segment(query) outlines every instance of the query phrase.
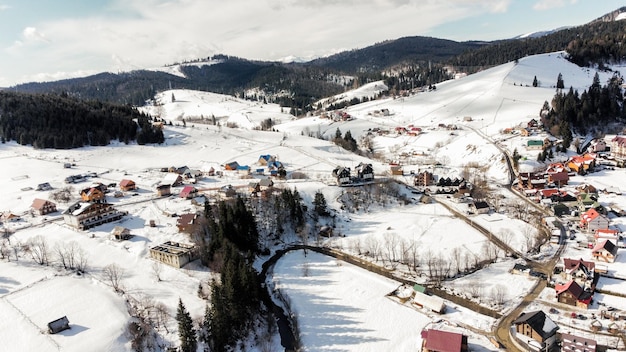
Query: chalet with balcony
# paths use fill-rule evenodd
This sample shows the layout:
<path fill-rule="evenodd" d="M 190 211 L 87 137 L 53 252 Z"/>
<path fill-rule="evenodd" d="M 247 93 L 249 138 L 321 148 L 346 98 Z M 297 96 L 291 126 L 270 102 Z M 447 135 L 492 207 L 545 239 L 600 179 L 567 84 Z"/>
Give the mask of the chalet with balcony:
<path fill-rule="evenodd" d="M 71 205 L 62 213 L 65 223 L 70 226 L 81 230 L 85 230 L 106 223 L 119 220 L 125 215 L 125 213 L 117 210 L 111 205 L 105 202 L 94 203 L 92 202 L 79 201 Z"/>
<path fill-rule="evenodd" d="M 89 188 L 83 189 L 80 193 L 80 195 L 83 201 L 88 202 L 100 202 L 104 200 L 105 199 L 105 195 L 103 191 L 99 188 L 95 187 L 91 187 Z"/>
<path fill-rule="evenodd" d="M 132 180 L 128 179 L 124 179 L 120 181 L 119 186 L 121 191 L 131 191 L 136 189 L 137 188 L 135 182 Z"/>
<path fill-rule="evenodd" d="M 57 210 L 56 204 L 48 200 L 36 198 L 33 201 L 31 208 L 40 215 L 45 215 L 51 213 L 58 211 Z"/>
<path fill-rule="evenodd" d="M 374 179 L 374 173 L 373 169 L 372 164 L 364 163 L 359 163 L 355 169 L 357 173 L 357 177 L 363 181 L 370 181 Z"/>
<path fill-rule="evenodd" d="M 558 302 L 579 308 L 587 309 L 591 301 L 593 296 L 593 292 L 589 290 L 586 290 L 582 287 L 576 282 L 576 281 L 572 280 L 563 285 L 559 284 L 555 285 L 556 297 Z"/>

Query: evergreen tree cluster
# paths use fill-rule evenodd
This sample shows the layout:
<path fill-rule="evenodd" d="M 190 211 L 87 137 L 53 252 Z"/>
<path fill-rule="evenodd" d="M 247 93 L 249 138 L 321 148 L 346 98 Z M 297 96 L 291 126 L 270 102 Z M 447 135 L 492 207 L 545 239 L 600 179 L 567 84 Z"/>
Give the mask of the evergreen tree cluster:
<path fill-rule="evenodd" d="M 207 265 L 215 259 L 215 255 L 219 252 L 218 261 L 222 258 L 226 248 L 225 245 L 227 242 L 231 243 L 237 248 L 243 252 L 250 253 L 258 253 L 259 237 L 256 221 L 253 214 L 248 210 L 243 199 L 239 196 L 233 205 L 229 204 L 224 201 L 220 202 L 215 210 L 207 203 L 205 206 L 205 215 L 207 219 L 207 231 L 211 237 L 201 254 L 202 263 Z M 217 267 L 224 267 L 220 262 Z"/>
<path fill-rule="evenodd" d="M 341 132 L 339 128 L 337 128 L 333 141 L 336 144 L 349 151 L 354 152 L 358 151 L 358 146 L 357 142 L 352 136 L 350 131 L 348 130 L 343 137 Z"/>
<path fill-rule="evenodd" d="M 220 283 L 212 281 L 211 305 L 207 312 L 208 316 L 205 320 L 204 325 L 206 340 L 212 351 L 226 351 L 228 346 L 232 346 L 239 340 L 245 337 L 251 326 L 254 317 L 258 315 L 260 304 L 260 295 L 257 275 L 248 261 L 232 243 L 225 242 L 225 248 L 224 267 L 221 272 Z"/>
<path fill-rule="evenodd" d="M 205 215 L 207 219 L 206 233 L 209 238 L 203 238 L 204 244 L 200 246 L 202 262 L 206 264 L 213 263 L 213 267 L 218 268 L 220 272 L 220 282 L 212 281 L 211 306 L 207 308 L 200 336 L 210 347 L 212 351 L 224 351 L 245 336 L 259 310 L 260 304 L 260 294 L 257 274 L 252 265 L 252 255 L 258 251 L 258 235 L 254 215 L 246 207 L 242 198 L 238 198 L 233 205 L 222 201 L 215 209 L 207 203 L 205 207 Z"/>
<path fill-rule="evenodd" d="M 88 101 L 80 100 L 63 95 L 43 94 L 27 94 L 2 91 L 0 95 L 0 134 L 3 141 L 15 141 L 22 145 L 31 145 L 36 148 L 70 149 L 88 145 L 93 146 L 101 146 L 109 144 L 113 140 L 119 140 L 125 143 L 136 140 L 139 144 L 152 143 L 161 143 L 164 139 L 162 131 L 153 127 L 149 117 L 128 106 L 96 101 Z"/>
<path fill-rule="evenodd" d="M 581 94 L 571 88 L 566 94 L 559 90 L 552 100 L 551 109 L 542 116 L 542 122 L 546 130 L 550 131 L 553 135 L 560 136 L 563 140 L 563 145 L 566 149 L 572 141 L 572 132 L 585 134 L 595 129 L 613 122 L 625 121 L 626 113 L 624 109 L 624 95 L 621 88 L 622 78 L 617 75 L 613 76 L 605 86 L 601 86 L 597 72 L 590 87 Z"/>

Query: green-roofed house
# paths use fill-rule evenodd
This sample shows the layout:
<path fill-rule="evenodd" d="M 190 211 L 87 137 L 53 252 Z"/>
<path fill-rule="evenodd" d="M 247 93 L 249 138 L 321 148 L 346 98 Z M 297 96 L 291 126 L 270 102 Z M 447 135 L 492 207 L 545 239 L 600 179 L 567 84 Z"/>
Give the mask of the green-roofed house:
<path fill-rule="evenodd" d="M 542 150 L 544 145 L 544 143 L 542 140 L 530 139 L 532 140 L 528 140 L 527 143 L 526 148 L 529 150 Z"/>

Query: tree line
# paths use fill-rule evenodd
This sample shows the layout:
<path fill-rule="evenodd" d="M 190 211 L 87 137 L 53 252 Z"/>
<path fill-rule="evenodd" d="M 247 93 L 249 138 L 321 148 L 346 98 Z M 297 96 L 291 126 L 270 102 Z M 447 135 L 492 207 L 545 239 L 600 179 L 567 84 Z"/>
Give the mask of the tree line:
<path fill-rule="evenodd" d="M 4 91 L 0 93 L 0 137 L 3 143 L 9 141 L 15 141 L 22 145 L 31 145 L 36 148 L 68 149 L 86 146 L 101 146 L 108 145 L 113 139 L 126 143 L 136 140 L 138 144 L 161 143 L 165 140 L 162 131 L 152 126 L 151 118 L 130 106 L 91 100 L 80 100 L 64 94 L 28 94 Z"/>
<path fill-rule="evenodd" d="M 610 124 L 616 122 L 624 122 L 626 118 L 626 111 L 624 107 L 624 95 L 621 88 L 623 81 L 622 77 L 616 74 L 611 77 L 606 85 L 602 86 L 597 72 L 589 88 L 581 93 L 571 88 L 565 93 L 560 88 L 553 98 L 550 105 L 545 101 L 542 111 L 541 118 L 544 128 L 552 134 L 563 139 L 562 147 L 566 149 L 570 146 L 574 133 L 582 134 L 595 133 L 603 133 Z"/>

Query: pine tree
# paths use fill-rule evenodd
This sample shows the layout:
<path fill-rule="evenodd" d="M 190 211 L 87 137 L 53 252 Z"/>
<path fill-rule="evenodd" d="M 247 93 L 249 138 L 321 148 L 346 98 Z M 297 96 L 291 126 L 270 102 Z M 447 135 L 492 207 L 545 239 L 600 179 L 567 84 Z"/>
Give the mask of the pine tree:
<path fill-rule="evenodd" d="M 559 89 L 564 89 L 564 83 L 561 72 L 560 74 L 559 72 L 557 79 L 556 88 Z"/>
<path fill-rule="evenodd" d="M 181 299 L 179 297 L 179 302 L 176 317 L 178 324 L 179 334 L 179 338 L 181 343 L 180 350 L 183 352 L 195 352 L 197 349 L 197 345 L 196 332 L 193 326 L 193 322 Z"/>
<path fill-rule="evenodd" d="M 327 206 L 327 204 L 324 196 L 322 192 L 318 190 L 315 194 L 313 203 L 314 205 L 314 213 L 320 216 L 324 216 L 328 215 Z"/>
<path fill-rule="evenodd" d="M 536 76 L 535 75 L 532 83 L 533 88 L 534 87 L 537 87 L 538 85 L 538 81 Z"/>

